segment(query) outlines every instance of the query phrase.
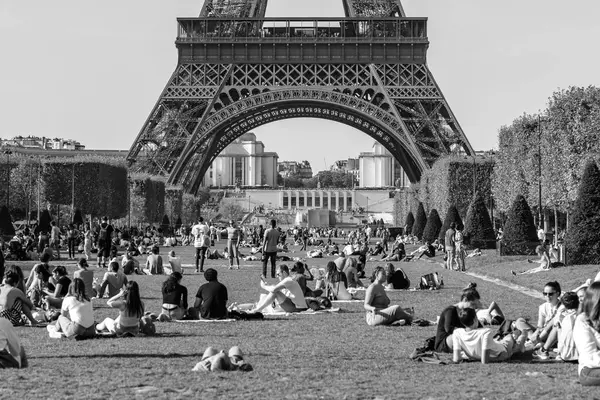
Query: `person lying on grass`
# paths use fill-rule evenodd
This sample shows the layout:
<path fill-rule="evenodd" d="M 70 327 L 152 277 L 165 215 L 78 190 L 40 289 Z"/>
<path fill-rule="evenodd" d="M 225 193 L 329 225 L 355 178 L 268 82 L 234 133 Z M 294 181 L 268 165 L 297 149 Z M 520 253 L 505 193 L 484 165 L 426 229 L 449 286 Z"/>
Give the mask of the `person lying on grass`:
<path fill-rule="evenodd" d="M 461 297 L 460 302 L 443 310 L 438 320 L 437 329 L 435 340 L 434 349 L 437 352 L 451 353 L 453 348 L 453 333 L 456 328 L 464 328 L 464 325 L 459 321 L 458 312 L 460 309 L 469 308 L 477 309 L 482 307 L 479 294 L 475 287 L 470 286 L 463 290 Z"/>
<path fill-rule="evenodd" d="M 458 317 L 460 322 L 465 328 L 456 328 L 452 334 L 453 346 L 453 362 L 460 362 L 464 357 L 469 360 L 479 360 L 484 364 L 495 361 L 502 361 L 510 359 L 513 355 L 524 351 L 524 345 L 530 332 L 528 324 L 521 324 L 522 320 L 517 322 L 517 329 L 498 340 L 494 340 L 491 328 L 481 328 L 474 308 L 465 308 L 458 311 Z"/>
<path fill-rule="evenodd" d="M 386 256 L 381 259 L 383 261 L 401 261 L 406 255 L 404 242 L 397 240 L 393 245 L 392 250 L 389 255 Z"/>
<path fill-rule="evenodd" d="M 61 332 L 67 337 L 72 337 L 76 336 L 85 337 L 91 337 L 95 336 L 95 326 L 92 303 L 86 293 L 86 286 L 83 280 L 76 277 L 70 285 L 68 294 L 63 300 L 61 309 L 61 313 L 55 326 L 56 332 Z"/>
<path fill-rule="evenodd" d="M 183 277 L 180 272 L 173 272 L 165 281 L 162 286 L 162 295 L 163 299 L 162 310 L 157 319 L 162 322 L 183 319 L 187 313 L 188 305 L 187 300 L 188 292 L 186 287 L 181 285 L 181 281 Z"/>
<path fill-rule="evenodd" d="M 16 331 L 10 321 L 4 318 L 0 317 L 0 369 L 9 368 L 25 368 L 28 366 L 26 354 Z"/>
<path fill-rule="evenodd" d="M 134 335 L 139 334 L 139 320 L 144 314 L 144 305 L 140 298 L 139 288 L 137 282 L 131 280 L 118 294 L 107 301 L 108 306 L 119 309 L 119 316 L 115 319 L 107 318 L 99 324 L 95 325 L 98 332 L 106 332 L 120 334 L 128 333 Z"/>
<path fill-rule="evenodd" d="M 576 319 L 573 331 L 573 335 L 579 358 L 578 361 L 579 365 L 578 370 L 580 383 L 584 386 L 600 386 L 600 282 L 594 282 L 587 288 L 583 304 L 583 312 L 578 315 Z"/>
<path fill-rule="evenodd" d="M 212 268 L 208 268 L 204 273 L 204 277 L 208 281 L 198 289 L 193 309 L 188 310 L 192 317 L 196 319 L 198 315 L 203 319 L 224 319 L 228 317 L 227 308 L 228 295 L 227 288 L 217 280 L 218 274 L 216 270 Z"/>
<path fill-rule="evenodd" d="M 56 266 L 53 271 L 53 276 L 54 292 L 47 289 L 42 290 L 46 295 L 45 299 L 46 309 L 54 308 L 59 309 L 61 308 L 64 297 L 68 294 L 69 286 L 71 283 L 71 279 L 67 275 L 67 269 L 63 266 Z"/>
<path fill-rule="evenodd" d="M 335 262 L 329 261 L 326 266 L 326 273 L 325 277 L 326 287 L 326 297 L 327 297 L 333 300 L 352 300 L 353 296 L 348 292 L 347 287 L 346 275 L 339 270 Z"/>
<path fill-rule="evenodd" d="M 477 317 L 480 322 L 482 326 L 493 325 L 501 325 L 505 321 L 505 317 L 503 313 L 498 304 L 493 300 L 488 307 L 485 307 L 481 301 L 480 296 L 477 290 L 477 283 L 472 282 L 464 289 L 467 290 L 474 289 L 473 294 L 479 301 L 474 304 L 477 313 Z"/>
<path fill-rule="evenodd" d="M 389 325 L 396 321 L 404 320 L 406 324 L 411 324 L 413 315 L 405 311 L 398 305 L 390 306 L 390 300 L 385 291 L 384 285 L 387 279 L 387 273 L 383 267 L 377 266 L 374 272 L 374 281 L 367 289 L 365 295 L 364 307 L 366 311 L 366 321 L 369 326 L 384 325 Z"/>
<path fill-rule="evenodd" d="M 276 269 L 276 276 L 279 280 L 279 283 L 272 285 L 267 285 L 262 279 L 260 284 L 262 288 L 268 292 L 267 296 L 262 297 L 252 312 L 259 312 L 271 304 L 276 301 L 281 308 L 286 312 L 290 313 L 306 311 L 308 308 L 300 285 L 290 277 L 289 270 L 286 264 L 281 264 Z"/>
<path fill-rule="evenodd" d="M 11 271 L 6 271 L 3 283 L 0 287 L 0 318 L 6 318 L 15 326 L 22 325 L 22 313 L 26 315 L 32 326 L 38 325 L 32 314 L 33 304 L 21 290 L 16 287 L 20 279 L 18 273 Z"/>

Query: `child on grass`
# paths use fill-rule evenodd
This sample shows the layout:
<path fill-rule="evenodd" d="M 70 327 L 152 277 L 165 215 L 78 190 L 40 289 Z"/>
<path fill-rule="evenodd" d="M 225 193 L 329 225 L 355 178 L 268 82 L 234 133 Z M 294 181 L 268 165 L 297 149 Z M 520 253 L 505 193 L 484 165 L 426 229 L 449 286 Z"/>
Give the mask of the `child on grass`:
<path fill-rule="evenodd" d="M 525 342 L 529 333 L 528 326 L 517 321 L 517 329 L 522 329 L 521 331 L 516 330 L 512 333 L 508 334 L 501 339 L 495 340 L 490 328 L 479 328 L 479 323 L 475 309 L 471 308 L 465 308 L 458 311 L 459 320 L 466 328 L 456 328 L 452 334 L 453 344 L 453 362 L 459 362 L 463 359 L 474 360 L 479 360 L 484 364 L 495 361 L 503 361 L 511 358 L 514 354 L 523 352 Z"/>

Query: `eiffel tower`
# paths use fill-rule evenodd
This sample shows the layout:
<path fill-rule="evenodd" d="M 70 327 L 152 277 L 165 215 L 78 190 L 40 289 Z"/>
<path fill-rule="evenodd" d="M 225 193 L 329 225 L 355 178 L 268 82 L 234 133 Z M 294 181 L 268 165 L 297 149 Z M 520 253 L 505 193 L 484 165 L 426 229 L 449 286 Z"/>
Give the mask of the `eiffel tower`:
<path fill-rule="evenodd" d="M 356 128 L 382 143 L 399 162 L 412 182 L 418 182 L 422 172 L 441 156 L 457 151 L 475 154 L 428 67 L 426 61 L 428 47 L 427 18 L 411 18 L 406 16 L 400 0 L 343 0 L 345 18 L 265 18 L 267 0 L 205 0 L 199 18 L 179 18 L 176 45 L 178 52 L 177 66 L 131 148 L 128 157 L 134 171 L 164 175 L 170 184 L 181 186 L 186 192 L 196 193 L 208 168 L 220 152 L 239 136 L 263 124 L 294 117 L 312 117 L 333 120 Z"/>

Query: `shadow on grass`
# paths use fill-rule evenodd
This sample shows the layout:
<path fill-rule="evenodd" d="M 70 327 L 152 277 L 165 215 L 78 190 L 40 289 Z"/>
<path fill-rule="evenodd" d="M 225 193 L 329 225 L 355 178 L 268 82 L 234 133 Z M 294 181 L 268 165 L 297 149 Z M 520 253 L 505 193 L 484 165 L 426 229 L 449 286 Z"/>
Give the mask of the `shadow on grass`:
<path fill-rule="evenodd" d="M 113 354 L 91 354 L 69 355 L 62 354 L 42 356 L 28 356 L 28 359 L 54 359 L 75 358 L 73 359 L 84 358 L 100 359 L 104 358 L 123 358 L 127 359 L 138 358 L 202 358 L 203 353 L 184 354 L 176 353 L 168 353 L 156 354 L 148 353 L 144 354 L 134 353 L 115 353 Z"/>

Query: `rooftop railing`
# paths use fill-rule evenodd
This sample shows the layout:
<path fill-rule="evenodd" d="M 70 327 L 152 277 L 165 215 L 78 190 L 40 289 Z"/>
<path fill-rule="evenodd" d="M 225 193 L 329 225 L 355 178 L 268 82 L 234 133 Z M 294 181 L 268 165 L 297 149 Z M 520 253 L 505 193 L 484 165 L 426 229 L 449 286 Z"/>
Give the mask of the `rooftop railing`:
<path fill-rule="evenodd" d="M 427 18 L 317 18 L 272 18 L 250 19 L 196 18 L 179 18 L 178 23 L 178 32 L 177 41 L 193 43 L 218 42 L 328 42 L 363 41 L 410 42 L 427 42 Z"/>

